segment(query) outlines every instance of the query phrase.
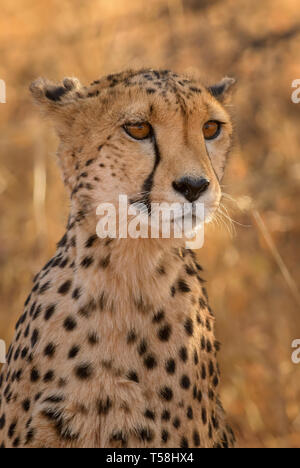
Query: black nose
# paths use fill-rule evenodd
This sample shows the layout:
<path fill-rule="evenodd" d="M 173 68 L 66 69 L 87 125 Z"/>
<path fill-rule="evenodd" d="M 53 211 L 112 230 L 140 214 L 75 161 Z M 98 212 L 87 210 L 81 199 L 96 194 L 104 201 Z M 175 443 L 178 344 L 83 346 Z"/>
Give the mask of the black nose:
<path fill-rule="evenodd" d="M 185 177 L 181 179 L 173 182 L 173 188 L 178 192 L 185 196 L 185 197 L 189 202 L 193 202 L 197 200 L 200 196 L 202 194 L 208 189 L 210 183 L 207 179 L 203 178 L 197 178 Z"/>

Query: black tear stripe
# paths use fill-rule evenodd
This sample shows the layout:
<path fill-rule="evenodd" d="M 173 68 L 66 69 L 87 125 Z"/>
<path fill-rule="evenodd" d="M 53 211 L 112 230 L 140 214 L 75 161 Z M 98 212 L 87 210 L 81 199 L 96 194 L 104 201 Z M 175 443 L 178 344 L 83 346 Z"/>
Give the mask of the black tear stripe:
<path fill-rule="evenodd" d="M 159 147 L 156 138 L 155 134 L 154 133 L 152 138 L 154 147 L 155 155 L 155 161 L 154 166 L 152 171 L 144 182 L 142 189 L 143 196 L 138 200 L 134 200 L 130 202 L 133 203 L 139 202 L 144 204 L 147 208 L 149 216 L 151 216 L 151 191 L 153 187 L 153 183 L 156 170 L 161 160 L 161 156 Z"/>

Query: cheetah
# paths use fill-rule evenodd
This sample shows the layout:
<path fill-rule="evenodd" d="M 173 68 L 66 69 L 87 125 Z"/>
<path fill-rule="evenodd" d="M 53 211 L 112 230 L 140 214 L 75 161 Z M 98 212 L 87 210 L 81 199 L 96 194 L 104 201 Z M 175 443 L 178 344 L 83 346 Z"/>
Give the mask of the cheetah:
<path fill-rule="evenodd" d="M 235 440 L 218 395 L 220 373 L 216 355 L 220 346 L 214 335 L 215 318 L 209 303 L 202 270 L 193 250 L 187 248 L 184 239 L 141 238 L 103 239 L 96 235 L 97 207 L 102 201 L 117 204 L 119 193 L 126 194 L 131 203 L 144 202 L 147 207 L 152 202 L 204 203 L 206 221 L 210 221 L 219 205 L 221 196 L 220 184 L 232 143 L 233 126 L 225 104 L 235 79 L 225 78 L 215 86 L 204 86 L 198 79 L 164 70 L 143 69 L 111 75 L 84 86 L 76 78 L 66 78 L 59 84 L 40 78 L 31 85 L 31 93 L 45 115 L 51 118 L 59 138 L 58 160 L 70 198 L 70 213 L 65 234 L 58 244 L 55 255 L 34 278 L 32 290 L 25 303 L 24 311 L 16 325 L 16 332 L 0 376 L 0 447 L 9 448 L 230 448 L 235 446 Z"/>

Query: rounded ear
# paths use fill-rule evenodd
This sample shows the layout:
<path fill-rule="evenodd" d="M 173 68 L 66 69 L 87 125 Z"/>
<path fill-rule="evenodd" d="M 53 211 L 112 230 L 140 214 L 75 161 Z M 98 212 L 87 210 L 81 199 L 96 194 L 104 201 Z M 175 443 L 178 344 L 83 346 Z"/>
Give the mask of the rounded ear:
<path fill-rule="evenodd" d="M 35 101 L 41 108 L 44 115 L 48 116 L 52 119 L 59 134 L 64 133 L 63 130 L 72 124 L 72 110 L 76 105 L 79 99 L 84 98 L 83 87 L 77 78 L 66 78 L 60 83 L 55 83 L 43 78 L 39 78 L 30 85 L 30 90 Z"/>
<path fill-rule="evenodd" d="M 230 89 L 236 82 L 236 78 L 224 77 L 220 82 L 208 88 L 209 92 L 217 99 L 221 102 L 222 102 L 228 97 L 228 93 Z"/>

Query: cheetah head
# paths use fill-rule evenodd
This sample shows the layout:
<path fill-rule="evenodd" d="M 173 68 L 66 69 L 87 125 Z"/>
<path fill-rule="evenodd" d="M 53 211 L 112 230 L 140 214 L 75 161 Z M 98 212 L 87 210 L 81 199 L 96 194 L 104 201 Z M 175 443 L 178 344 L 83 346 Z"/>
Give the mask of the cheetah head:
<path fill-rule="evenodd" d="M 120 194 L 127 195 L 130 204 L 141 204 L 148 207 L 153 203 L 189 203 L 195 206 L 199 203 L 204 205 L 206 222 L 211 220 L 220 203 L 221 195 L 220 185 L 231 146 L 233 126 L 225 105 L 229 89 L 234 83 L 234 79 L 225 78 L 215 86 L 205 87 L 196 79 L 178 75 L 169 71 L 141 70 L 111 75 L 96 81 L 86 87 L 75 78 L 67 78 L 59 85 L 40 78 L 30 86 L 35 99 L 42 107 L 45 114 L 51 117 L 60 139 L 58 155 L 65 182 L 70 191 L 73 207 L 94 219 L 97 205 L 108 202 L 117 205 Z"/>

